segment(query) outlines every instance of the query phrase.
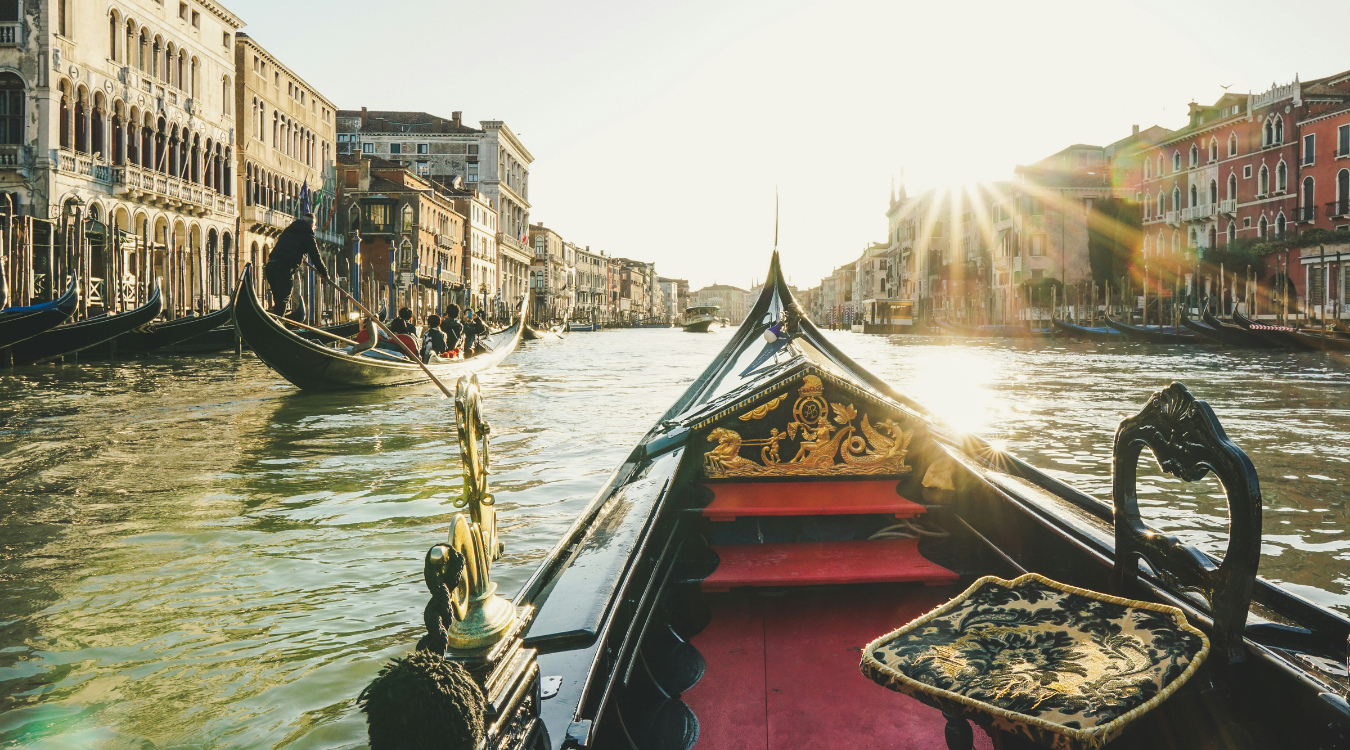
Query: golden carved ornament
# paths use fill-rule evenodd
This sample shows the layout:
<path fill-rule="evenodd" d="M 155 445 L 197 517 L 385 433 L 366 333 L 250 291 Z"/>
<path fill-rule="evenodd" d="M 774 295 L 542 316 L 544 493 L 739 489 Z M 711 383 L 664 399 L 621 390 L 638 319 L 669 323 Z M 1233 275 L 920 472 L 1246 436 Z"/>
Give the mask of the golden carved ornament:
<path fill-rule="evenodd" d="M 913 432 L 904 431 L 889 418 L 874 424 L 866 413 L 855 428 L 858 412 L 852 404 L 830 403 L 825 400 L 822 381 L 814 374 L 803 378 L 793 410 L 793 419 L 783 431 L 773 427 L 768 438 L 747 440 L 734 430 L 718 427 L 709 432 L 708 441 L 718 444 L 704 455 L 704 473 L 709 478 L 784 476 L 902 475 L 913 470 L 904 462 Z M 798 449 L 788 461 L 782 461 L 780 443 L 788 442 L 789 448 L 794 440 Z M 759 461 L 740 456 L 741 448 L 759 447 Z M 768 406 L 771 402 L 738 417 L 743 420 Z"/>
<path fill-rule="evenodd" d="M 783 394 L 750 411 L 740 415 L 738 418 L 742 421 L 756 420 L 761 419 L 774 410 L 786 399 L 787 394 Z"/>

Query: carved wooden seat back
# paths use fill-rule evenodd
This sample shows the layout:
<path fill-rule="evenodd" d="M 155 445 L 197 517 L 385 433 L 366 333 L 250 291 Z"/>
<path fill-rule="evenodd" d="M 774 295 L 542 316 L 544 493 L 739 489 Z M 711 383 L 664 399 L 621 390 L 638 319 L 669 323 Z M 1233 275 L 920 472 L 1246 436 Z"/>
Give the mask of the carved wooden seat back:
<path fill-rule="evenodd" d="M 1229 440 L 1209 404 L 1196 398 L 1180 383 L 1175 382 L 1154 394 L 1139 413 L 1120 422 L 1113 447 L 1113 497 L 1115 512 L 1116 559 L 1111 586 L 1122 595 L 1138 574 L 1140 558 L 1146 559 L 1166 587 L 1176 592 L 1196 592 L 1208 602 L 1214 620 L 1213 653 L 1229 663 L 1243 661 L 1242 637 L 1260 557 L 1262 504 L 1257 473 L 1245 453 Z M 1162 470 L 1186 481 L 1198 481 L 1212 470 L 1224 488 L 1230 517 L 1229 544 L 1221 564 L 1217 565 L 1199 549 L 1153 531 L 1141 520 L 1136 495 L 1136 470 L 1142 448 L 1150 448 Z"/>

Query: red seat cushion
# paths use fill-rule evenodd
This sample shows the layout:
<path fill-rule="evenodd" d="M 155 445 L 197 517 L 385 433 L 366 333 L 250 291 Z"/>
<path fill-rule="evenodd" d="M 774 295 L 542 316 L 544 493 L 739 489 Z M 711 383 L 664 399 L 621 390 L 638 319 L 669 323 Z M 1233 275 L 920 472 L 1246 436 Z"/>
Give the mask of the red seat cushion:
<path fill-rule="evenodd" d="M 889 514 L 904 519 L 925 513 L 924 507 L 897 494 L 895 480 L 876 481 L 806 482 L 735 483 L 705 485 L 715 493 L 714 501 L 703 510 L 703 515 L 714 521 L 730 521 L 737 517 L 776 516 Z"/>

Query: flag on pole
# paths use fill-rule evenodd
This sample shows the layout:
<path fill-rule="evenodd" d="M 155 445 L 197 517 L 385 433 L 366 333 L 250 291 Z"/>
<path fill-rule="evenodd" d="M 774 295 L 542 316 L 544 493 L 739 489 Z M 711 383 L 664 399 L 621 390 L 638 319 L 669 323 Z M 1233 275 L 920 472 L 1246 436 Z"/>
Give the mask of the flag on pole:
<path fill-rule="evenodd" d="M 300 191 L 299 198 L 300 216 L 308 213 L 312 213 L 312 206 L 310 192 L 307 184 L 307 180 L 305 180 Z"/>

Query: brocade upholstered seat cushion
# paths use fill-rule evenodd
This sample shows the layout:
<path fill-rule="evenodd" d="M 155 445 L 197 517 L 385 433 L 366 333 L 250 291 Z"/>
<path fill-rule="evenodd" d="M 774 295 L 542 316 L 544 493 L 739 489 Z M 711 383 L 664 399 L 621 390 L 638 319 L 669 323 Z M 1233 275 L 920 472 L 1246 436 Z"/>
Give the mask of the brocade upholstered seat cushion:
<path fill-rule="evenodd" d="M 1120 734 L 1128 723 L 1160 704 L 1192 676 L 1209 651 L 1209 641 L 1174 607 L 1113 597 L 1065 585 L 1030 572 L 1012 581 L 986 576 L 948 603 L 867 645 L 860 668 L 871 680 L 946 711 L 958 711 L 987 726 L 1026 737 L 1043 746 L 1066 750 L 1094 750 Z"/>

